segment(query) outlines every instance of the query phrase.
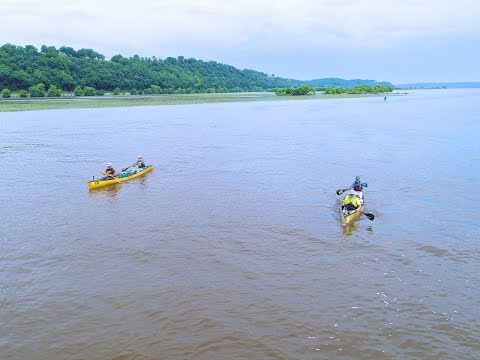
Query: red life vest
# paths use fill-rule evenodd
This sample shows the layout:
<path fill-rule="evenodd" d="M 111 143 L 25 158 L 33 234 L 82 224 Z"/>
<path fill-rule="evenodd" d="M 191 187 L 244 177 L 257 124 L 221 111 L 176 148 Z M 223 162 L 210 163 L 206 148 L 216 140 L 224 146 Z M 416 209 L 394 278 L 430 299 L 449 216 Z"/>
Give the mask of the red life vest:
<path fill-rule="evenodd" d="M 353 190 L 358 191 L 362 191 L 363 188 L 361 184 L 359 183 L 355 185 L 353 189 Z"/>

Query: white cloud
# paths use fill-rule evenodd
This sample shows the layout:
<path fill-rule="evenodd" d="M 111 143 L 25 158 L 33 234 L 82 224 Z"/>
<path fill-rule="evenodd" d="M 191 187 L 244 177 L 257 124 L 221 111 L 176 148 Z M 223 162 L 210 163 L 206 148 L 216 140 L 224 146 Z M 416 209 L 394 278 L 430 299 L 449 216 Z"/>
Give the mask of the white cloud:
<path fill-rule="evenodd" d="M 413 41 L 417 45 L 430 39 L 465 37 L 474 38 L 480 36 L 480 23 L 477 18 L 480 11 L 480 3 L 475 0 L 403 0 L 250 0 L 235 1 L 215 0 L 106 0 L 0 0 L 0 21 L 2 28 L 0 43 L 66 46 L 94 48 L 108 57 L 117 54 L 167 57 L 181 55 L 217 60 L 238 58 L 249 59 L 249 64 L 254 64 L 257 56 L 271 54 L 273 63 L 276 54 L 311 53 L 313 49 L 320 49 L 324 52 L 370 50 L 401 48 L 404 52 Z"/>

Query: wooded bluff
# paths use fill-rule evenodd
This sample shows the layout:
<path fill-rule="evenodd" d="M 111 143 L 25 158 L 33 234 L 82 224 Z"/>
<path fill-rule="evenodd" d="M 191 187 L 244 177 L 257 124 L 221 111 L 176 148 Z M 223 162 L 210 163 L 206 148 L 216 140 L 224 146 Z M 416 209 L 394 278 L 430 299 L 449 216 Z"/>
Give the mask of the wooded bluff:
<path fill-rule="evenodd" d="M 16 92 L 42 94 L 42 89 L 53 89 L 51 93 L 56 94 L 55 90 L 74 92 L 78 95 L 100 95 L 105 92 L 117 92 L 122 91 L 134 94 L 190 93 L 271 91 L 280 88 L 287 88 L 305 85 L 321 90 L 330 87 L 353 87 L 360 84 L 390 84 L 373 80 L 347 80 L 332 78 L 304 81 L 284 78 L 248 69 L 241 70 L 231 66 L 212 61 L 204 61 L 181 56 L 162 59 L 155 57 L 141 57 L 137 55 L 127 58 L 117 54 L 107 61 L 105 56 L 91 49 L 74 50 L 70 47 L 63 46 L 59 48 L 44 45 L 39 49 L 31 45 L 21 46 L 6 44 L 0 47 L 0 89 Z"/>

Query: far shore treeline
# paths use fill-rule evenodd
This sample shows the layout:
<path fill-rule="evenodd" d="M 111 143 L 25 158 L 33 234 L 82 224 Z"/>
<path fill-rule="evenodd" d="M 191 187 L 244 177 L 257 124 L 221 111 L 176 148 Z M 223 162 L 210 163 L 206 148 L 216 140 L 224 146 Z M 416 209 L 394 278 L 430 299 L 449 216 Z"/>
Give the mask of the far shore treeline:
<path fill-rule="evenodd" d="M 394 87 L 390 85 L 375 84 L 375 85 L 366 84 L 362 84 L 356 86 L 352 88 L 346 88 L 334 87 L 325 89 L 324 94 L 330 95 L 341 94 L 371 94 L 388 93 L 393 91 Z"/>
<path fill-rule="evenodd" d="M 276 89 L 274 93 L 278 96 L 294 95 L 292 96 L 311 95 L 315 95 L 315 90 L 317 90 L 313 87 L 309 87 L 305 85 L 304 85 L 294 88 L 284 88 Z"/>
<path fill-rule="evenodd" d="M 13 93 L 20 97 L 58 97 L 66 93 L 81 96 L 103 95 L 108 92 L 117 95 L 124 93 L 133 94 L 178 94 L 274 91 L 281 89 L 284 95 L 295 95 L 295 91 L 290 89 L 298 88 L 309 93 L 334 87 L 348 89 L 364 84 L 372 86 L 393 86 L 387 82 L 378 82 L 374 80 L 349 80 L 330 78 L 305 81 L 278 77 L 274 75 L 248 69 L 240 70 L 232 66 L 210 61 L 204 61 L 181 56 L 164 58 L 135 56 L 127 58 L 117 54 L 107 61 L 105 56 L 91 49 L 76 50 L 70 47 L 63 46 L 59 48 L 44 45 L 39 49 L 31 45 L 21 46 L 7 44 L 0 47 L 0 86 L 1 96 L 5 98 L 11 97 Z"/>

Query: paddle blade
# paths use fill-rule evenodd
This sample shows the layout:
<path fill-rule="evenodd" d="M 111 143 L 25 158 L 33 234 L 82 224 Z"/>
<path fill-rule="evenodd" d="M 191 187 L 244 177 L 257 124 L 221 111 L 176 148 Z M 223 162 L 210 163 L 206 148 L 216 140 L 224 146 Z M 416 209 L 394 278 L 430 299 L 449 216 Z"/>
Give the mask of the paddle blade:
<path fill-rule="evenodd" d="M 375 217 L 373 214 L 369 213 L 364 213 L 364 214 L 369 220 L 373 221 Z"/>
<path fill-rule="evenodd" d="M 336 190 L 336 194 L 338 195 L 342 194 L 345 190 L 341 189 L 337 189 L 339 190 Z"/>

